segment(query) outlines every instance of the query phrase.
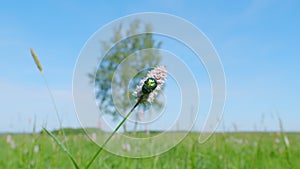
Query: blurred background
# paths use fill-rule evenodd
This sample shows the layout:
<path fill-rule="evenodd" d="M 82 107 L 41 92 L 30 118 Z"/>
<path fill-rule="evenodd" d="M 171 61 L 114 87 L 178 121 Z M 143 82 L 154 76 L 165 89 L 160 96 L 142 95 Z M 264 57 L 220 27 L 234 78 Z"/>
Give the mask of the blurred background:
<path fill-rule="evenodd" d="M 222 121 L 217 130 L 222 131 L 278 131 L 280 128 L 278 119 L 282 119 L 284 131 L 299 131 L 300 109 L 298 105 L 300 101 L 300 82 L 299 75 L 300 53 L 298 49 L 300 36 L 300 25 L 298 21 L 300 19 L 299 2 L 295 0 L 284 1 L 256 0 L 231 3 L 224 1 L 219 1 L 215 3 L 192 1 L 157 1 L 137 2 L 133 1 L 121 2 L 102 2 L 92 1 L 88 3 L 71 1 L 10 1 L 2 2 L 0 8 L 0 54 L 1 58 L 0 67 L 0 101 L 1 105 L 0 114 L 0 132 L 31 132 L 34 125 L 38 131 L 43 125 L 53 129 L 59 128 L 59 124 L 45 84 L 30 55 L 29 48 L 34 48 L 43 66 L 45 76 L 53 93 L 62 122 L 62 126 L 76 128 L 80 127 L 74 108 L 72 94 L 72 83 L 73 73 L 77 58 L 84 44 L 99 28 L 120 17 L 139 12 L 163 12 L 178 16 L 190 22 L 199 28 L 210 40 L 218 53 L 223 64 L 226 77 L 227 89 L 227 98 Z M 195 124 L 194 131 L 201 130 L 201 122 Z M 173 51 L 166 42 L 161 47 Z M 209 100 L 204 106 L 209 107 Z"/>

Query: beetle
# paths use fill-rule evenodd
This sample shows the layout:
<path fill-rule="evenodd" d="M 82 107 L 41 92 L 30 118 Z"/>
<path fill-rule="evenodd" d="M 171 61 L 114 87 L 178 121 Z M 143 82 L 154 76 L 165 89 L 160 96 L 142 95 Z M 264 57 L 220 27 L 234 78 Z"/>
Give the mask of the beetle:
<path fill-rule="evenodd" d="M 156 79 L 152 78 L 147 78 L 149 79 L 145 80 L 143 87 L 142 85 L 142 90 L 143 94 L 148 94 L 152 92 L 157 87 L 157 83 Z"/>

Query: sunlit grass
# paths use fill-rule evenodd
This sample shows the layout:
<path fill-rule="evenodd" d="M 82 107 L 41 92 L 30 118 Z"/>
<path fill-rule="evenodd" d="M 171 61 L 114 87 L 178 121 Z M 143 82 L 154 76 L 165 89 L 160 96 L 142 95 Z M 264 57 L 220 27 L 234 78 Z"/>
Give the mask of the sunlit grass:
<path fill-rule="evenodd" d="M 155 157 L 140 159 L 135 159 L 120 157 L 105 151 L 102 152 L 92 165 L 91 168 L 131 168 L 181 168 L 260 168 L 300 168 L 300 162 L 298 159 L 300 156 L 300 133 L 284 133 L 289 141 L 289 148 L 282 138 L 282 133 L 278 133 L 217 133 L 206 143 L 201 145 L 197 141 L 198 133 L 191 133 L 177 146 L 167 152 Z M 67 155 L 48 135 L 44 134 L 27 134 L 9 135 L 5 134 L 0 136 L 0 168 L 70 168 L 74 167 Z M 65 139 L 61 134 L 57 137 L 64 143 L 68 143 L 70 152 L 79 164 L 80 167 L 84 167 L 86 163 L 92 156 L 98 147 L 94 144 L 82 133 L 67 134 Z M 289 154 L 288 160 L 286 155 L 287 151 Z M 15 145 L 12 145 L 12 140 Z"/>

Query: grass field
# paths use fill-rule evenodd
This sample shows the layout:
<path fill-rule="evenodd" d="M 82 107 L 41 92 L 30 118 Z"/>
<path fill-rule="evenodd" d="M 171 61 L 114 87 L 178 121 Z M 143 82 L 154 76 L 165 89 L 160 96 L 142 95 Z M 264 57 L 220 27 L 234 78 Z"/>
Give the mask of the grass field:
<path fill-rule="evenodd" d="M 258 168 L 267 169 L 277 169 L 300 168 L 300 133 L 218 133 L 214 134 L 209 141 L 204 144 L 198 144 L 197 139 L 199 133 L 190 133 L 181 143 L 167 152 L 155 157 L 138 159 L 120 157 L 105 151 L 102 152 L 97 160 L 92 164 L 91 168 L 111 169 L 111 168 L 122 169 L 136 169 L 134 168 L 151 169 L 159 168 L 168 169 L 198 169 L 205 168 L 212 169 L 217 168 L 248 169 L 254 169 Z M 12 135 L 6 134 L 0 135 L 0 169 L 6 169 L 32 168 L 43 169 L 68 169 L 73 168 L 72 164 L 69 158 L 47 134 L 18 134 Z M 63 140 L 81 167 L 85 166 L 88 161 L 97 149 L 97 146 L 87 138 L 83 133 L 68 133 L 65 139 L 59 134 L 58 139 Z"/>

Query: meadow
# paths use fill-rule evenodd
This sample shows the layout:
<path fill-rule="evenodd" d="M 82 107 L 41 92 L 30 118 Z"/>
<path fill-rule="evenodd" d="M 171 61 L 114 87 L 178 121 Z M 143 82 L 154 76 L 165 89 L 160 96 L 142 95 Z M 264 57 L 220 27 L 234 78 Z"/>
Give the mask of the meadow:
<path fill-rule="evenodd" d="M 181 142 L 178 145 L 167 152 L 155 157 L 138 159 L 119 157 L 104 150 L 89 168 L 113 169 L 133 169 L 137 168 L 150 169 L 200 169 L 204 168 L 213 169 L 261 169 L 279 169 L 300 168 L 300 133 L 266 132 L 235 132 L 231 133 L 215 133 L 205 144 L 199 144 L 197 140 L 199 133 L 191 133 Z M 74 168 L 69 158 L 49 135 L 45 133 L 37 134 L 4 134 L 0 135 L 0 169 L 18 169 L 22 168 L 43 169 L 67 169 Z M 98 148 L 81 130 L 75 130 L 72 132 L 66 132 L 66 138 L 60 134 L 55 132 L 54 133 L 68 148 L 78 163 L 79 167 L 83 168 Z"/>

